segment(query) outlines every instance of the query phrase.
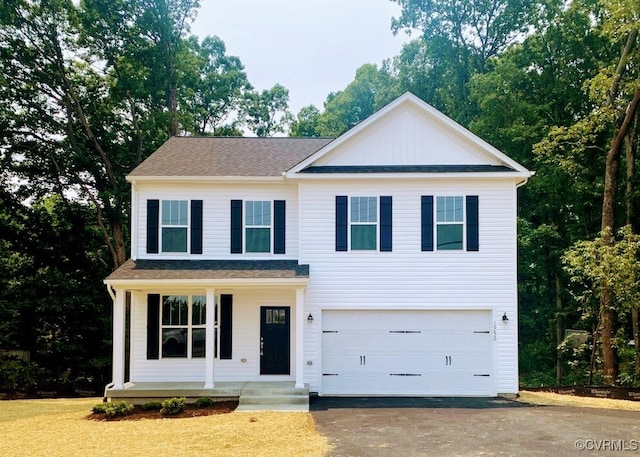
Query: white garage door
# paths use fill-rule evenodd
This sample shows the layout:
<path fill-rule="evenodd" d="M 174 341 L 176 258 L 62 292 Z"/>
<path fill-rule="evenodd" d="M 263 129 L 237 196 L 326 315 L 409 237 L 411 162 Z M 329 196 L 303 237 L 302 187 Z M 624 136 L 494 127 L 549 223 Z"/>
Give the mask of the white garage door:
<path fill-rule="evenodd" d="M 332 310 L 323 312 L 322 357 L 322 395 L 431 395 L 435 396 L 492 395 L 492 347 L 491 312 L 471 310 L 457 311 L 408 311 Z"/>

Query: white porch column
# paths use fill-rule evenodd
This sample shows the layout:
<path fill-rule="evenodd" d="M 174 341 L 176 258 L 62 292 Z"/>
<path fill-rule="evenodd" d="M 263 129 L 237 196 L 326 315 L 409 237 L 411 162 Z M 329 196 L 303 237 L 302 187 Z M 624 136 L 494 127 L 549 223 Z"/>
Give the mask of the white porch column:
<path fill-rule="evenodd" d="M 296 314 L 295 337 L 295 388 L 304 388 L 304 327 L 305 323 L 304 308 L 304 288 L 296 288 Z"/>
<path fill-rule="evenodd" d="M 206 333 L 205 340 L 206 344 L 205 355 L 205 380 L 204 389 L 214 389 L 214 342 L 215 336 L 214 332 L 215 318 L 215 289 L 206 289 Z"/>
<path fill-rule="evenodd" d="M 114 389 L 124 389 L 124 382 L 125 344 L 125 315 L 126 311 L 125 302 L 125 298 L 126 294 L 124 289 L 115 289 L 115 298 L 113 301 L 113 336 L 112 340 L 113 354 L 113 366 L 112 364 L 113 375 L 112 380 L 114 384 Z"/>

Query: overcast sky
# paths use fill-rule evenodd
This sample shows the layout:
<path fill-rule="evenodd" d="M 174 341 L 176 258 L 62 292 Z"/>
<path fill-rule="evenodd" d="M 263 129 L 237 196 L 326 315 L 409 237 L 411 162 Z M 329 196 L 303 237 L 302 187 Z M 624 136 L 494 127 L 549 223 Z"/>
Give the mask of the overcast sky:
<path fill-rule="evenodd" d="M 290 90 L 290 110 L 296 115 L 302 106 L 313 104 L 322 109 L 324 101 L 329 92 L 341 90 L 354 78 L 356 69 L 364 63 L 380 64 L 383 59 L 395 56 L 409 39 L 402 31 L 395 38 L 390 30 L 391 18 L 399 16 L 399 5 L 388 0 L 202 0 L 198 16 L 191 29 L 192 33 L 202 38 L 208 35 L 217 35 L 225 42 L 228 54 L 238 56 L 244 64 L 250 82 L 259 90 L 267 89 L 278 83 Z"/>

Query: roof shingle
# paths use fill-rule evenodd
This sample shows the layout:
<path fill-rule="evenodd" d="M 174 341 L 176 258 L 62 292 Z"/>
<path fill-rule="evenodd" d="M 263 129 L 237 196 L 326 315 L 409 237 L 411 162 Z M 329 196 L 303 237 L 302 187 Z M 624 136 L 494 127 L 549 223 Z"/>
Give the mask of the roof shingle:
<path fill-rule="evenodd" d="M 129 177 L 161 177 L 165 176 L 202 177 L 224 176 L 269 177 L 279 176 L 332 141 L 331 138 L 255 138 L 234 137 L 172 137 L 130 173 Z"/>
<path fill-rule="evenodd" d="M 105 281 L 132 280 L 154 280 L 213 279 L 272 279 L 309 278 L 309 265 L 301 265 L 295 260 L 139 260 L 134 261 L 130 259 L 107 277 Z"/>

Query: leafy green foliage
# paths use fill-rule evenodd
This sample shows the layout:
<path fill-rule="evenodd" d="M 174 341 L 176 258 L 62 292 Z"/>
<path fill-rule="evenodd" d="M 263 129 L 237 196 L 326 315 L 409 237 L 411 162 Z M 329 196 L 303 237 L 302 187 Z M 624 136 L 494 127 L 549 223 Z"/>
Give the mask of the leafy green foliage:
<path fill-rule="evenodd" d="M 185 410 L 186 404 L 186 398 L 182 397 L 182 398 L 175 397 L 164 400 L 162 403 L 162 407 L 160 411 L 162 415 L 175 415 L 179 414 Z"/>
<path fill-rule="evenodd" d="M 95 414 L 105 414 L 109 418 L 125 416 L 129 415 L 136 408 L 132 405 L 125 401 L 114 401 L 110 402 L 100 403 L 93 406 L 92 411 Z"/>
<path fill-rule="evenodd" d="M 141 405 L 140 408 L 144 411 L 160 411 L 162 408 L 162 402 L 156 401 L 150 401 Z"/>
<path fill-rule="evenodd" d="M 106 403 L 105 413 L 107 417 L 125 416 L 130 414 L 134 410 L 134 406 L 124 401 L 116 401 L 112 402 Z"/>
<path fill-rule="evenodd" d="M 196 407 L 201 408 L 209 407 L 213 405 L 214 403 L 213 399 L 210 397 L 200 397 L 194 403 Z"/>
<path fill-rule="evenodd" d="M 599 302 L 603 288 L 609 288 L 614 292 L 615 302 L 609 305 L 624 310 L 628 310 L 638 305 L 640 297 L 640 263 L 637 259 L 640 252 L 640 237 L 632 232 L 630 226 L 625 226 L 619 233 L 617 239 L 610 244 L 602 241 L 603 237 L 611 237 L 610 230 L 606 233 L 591 241 L 582 241 L 575 243 L 573 247 L 564 254 L 563 259 L 566 270 L 570 276 L 574 298 L 582 305 L 583 313 L 591 312 L 594 302 Z"/>
<path fill-rule="evenodd" d="M 95 414 L 105 414 L 107 409 L 108 403 L 105 402 L 94 405 L 92 408 L 92 412 Z"/>

